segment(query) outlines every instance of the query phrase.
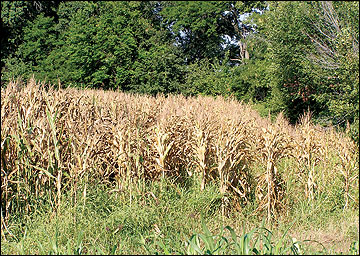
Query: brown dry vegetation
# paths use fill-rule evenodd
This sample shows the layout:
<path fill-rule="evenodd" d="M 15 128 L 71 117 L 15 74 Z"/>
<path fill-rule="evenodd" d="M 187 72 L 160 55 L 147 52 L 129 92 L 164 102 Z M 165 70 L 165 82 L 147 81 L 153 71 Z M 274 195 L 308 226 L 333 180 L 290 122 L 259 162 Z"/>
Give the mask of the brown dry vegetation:
<path fill-rule="evenodd" d="M 55 89 L 32 80 L 26 86 L 12 81 L 1 93 L 1 192 L 2 222 L 6 223 L 13 212 L 31 213 L 31 205 L 42 197 L 52 198 L 54 209 L 61 206 L 61 194 L 70 190 L 74 195 L 87 191 L 78 191 L 79 182 L 98 183 L 116 183 L 119 192 L 129 188 L 129 184 L 166 177 L 176 178 L 181 183 L 189 176 L 196 177 L 201 190 L 211 180 L 216 180 L 223 195 L 223 214 L 232 209 L 241 210 L 245 203 L 256 203 L 258 207 L 254 214 L 265 214 L 268 219 L 286 213 L 291 205 L 303 200 L 310 200 L 325 195 L 341 207 L 358 206 L 358 148 L 349 138 L 331 128 L 325 130 L 312 124 L 310 116 L 305 114 L 297 126 L 291 126 L 280 114 L 274 122 L 269 119 L 262 118 L 250 106 L 231 99 L 205 97 L 189 98 L 180 95 L 151 97 L 99 90 Z"/>

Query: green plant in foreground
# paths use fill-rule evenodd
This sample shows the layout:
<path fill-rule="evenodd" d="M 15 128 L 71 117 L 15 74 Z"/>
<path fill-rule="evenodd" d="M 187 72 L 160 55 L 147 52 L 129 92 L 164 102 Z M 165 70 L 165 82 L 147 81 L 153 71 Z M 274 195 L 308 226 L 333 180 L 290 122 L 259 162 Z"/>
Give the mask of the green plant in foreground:
<path fill-rule="evenodd" d="M 222 229 L 219 235 L 213 235 L 209 230 L 206 225 L 204 221 L 203 216 L 201 216 L 201 222 L 204 234 L 196 234 L 192 235 L 190 239 L 185 243 L 187 247 L 186 253 L 191 255 L 196 254 L 205 254 L 209 255 L 216 254 L 221 254 L 226 248 L 225 244 L 229 244 L 229 242 L 227 238 L 222 235 L 224 230 L 225 229 Z M 204 245 L 202 250 L 201 247 L 200 239 L 201 239 L 203 243 Z"/>
<path fill-rule="evenodd" d="M 229 225 L 221 229 L 220 234 L 215 235 L 210 232 L 204 221 L 203 216 L 201 216 L 201 222 L 203 233 L 194 233 L 185 243 L 185 249 L 184 249 L 177 253 L 189 255 L 203 255 L 226 254 L 249 255 L 253 254 L 258 255 L 282 255 L 291 253 L 295 255 L 302 254 L 299 246 L 300 242 L 293 238 L 287 237 L 287 233 L 292 225 L 289 226 L 280 239 L 276 242 L 272 241 L 272 232 L 264 227 L 264 221 L 260 228 L 256 228 L 247 233 L 244 232 L 243 236 L 238 236 L 233 229 Z M 150 254 L 164 254 L 168 255 L 172 253 L 172 250 L 165 244 L 161 241 L 155 241 L 155 243 L 162 251 L 153 251 L 146 243 L 145 239 L 142 236 L 141 243 Z M 227 229 L 230 233 L 230 238 L 223 235 Z"/>
<path fill-rule="evenodd" d="M 356 241 L 354 242 L 350 245 L 349 252 L 350 255 L 359 255 L 359 241 Z"/>
<path fill-rule="evenodd" d="M 226 226 L 225 229 L 229 230 L 232 238 L 232 243 L 227 243 L 227 248 L 230 249 L 230 253 L 234 253 L 243 255 L 256 254 L 256 255 L 263 254 L 275 255 L 284 254 L 288 254 L 290 249 L 293 254 L 297 255 L 301 252 L 297 242 L 292 238 L 287 236 L 288 231 L 292 225 L 289 226 L 280 239 L 276 242 L 272 242 L 272 232 L 265 228 L 263 222 L 261 228 L 256 228 L 247 233 L 243 234 L 240 238 L 230 226 Z M 252 244 L 252 242 L 255 238 L 255 240 Z"/>

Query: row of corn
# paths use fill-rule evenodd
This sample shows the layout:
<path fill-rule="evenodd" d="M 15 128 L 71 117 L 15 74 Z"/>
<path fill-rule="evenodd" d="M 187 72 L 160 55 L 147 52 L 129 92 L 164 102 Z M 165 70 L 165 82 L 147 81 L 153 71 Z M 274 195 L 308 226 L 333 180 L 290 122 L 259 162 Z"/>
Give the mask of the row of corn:
<path fill-rule="evenodd" d="M 198 181 L 199 189 L 203 189 L 211 181 L 218 182 L 220 191 L 223 196 L 222 212 L 235 207 L 240 211 L 243 204 L 256 202 L 258 206 L 255 213 L 266 215 L 269 219 L 286 211 L 289 200 L 313 200 L 332 189 L 340 191 L 344 208 L 352 204 L 358 205 L 358 150 L 355 144 L 343 134 L 330 127 L 325 130 L 312 124 L 310 114 L 304 115 L 296 126 L 289 125 L 280 113 L 275 121 L 262 117 L 249 106 L 233 99 L 205 97 L 163 96 L 151 97 L 111 91 L 55 88 L 31 79 L 27 84 L 12 81 L 1 92 L 1 195 L 2 222 L 7 221 L 13 212 L 27 213 L 32 211 L 32 205 L 43 198 L 50 200 L 55 208 L 61 206 L 61 195 L 66 191 L 72 191 L 76 196 L 80 182 L 114 183 L 120 193 L 139 180 L 154 180 L 164 177 L 174 177 L 179 183 L 190 176 Z"/>

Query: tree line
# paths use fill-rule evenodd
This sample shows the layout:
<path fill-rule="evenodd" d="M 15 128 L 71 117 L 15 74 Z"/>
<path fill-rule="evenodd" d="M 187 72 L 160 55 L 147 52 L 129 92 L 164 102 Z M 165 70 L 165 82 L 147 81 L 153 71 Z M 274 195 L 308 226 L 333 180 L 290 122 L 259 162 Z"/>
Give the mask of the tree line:
<path fill-rule="evenodd" d="M 293 124 L 304 111 L 311 110 L 317 123 L 327 125 L 348 126 L 353 137 L 358 141 L 359 119 L 359 2 L 353 1 L 315 2 L 275 1 L 59 1 L 1 1 L 1 87 L 5 86 L 10 80 L 20 77 L 25 80 L 34 75 L 36 79 L 56 84 L 60 81 L 63 86 L 117 90 L 155 95 L 159 93 L 181 93 L 185 95 L 213 95 L 232 96 L 240 100 L 256 104 L 260 111 L 275 113 L 283 111 Z"/>

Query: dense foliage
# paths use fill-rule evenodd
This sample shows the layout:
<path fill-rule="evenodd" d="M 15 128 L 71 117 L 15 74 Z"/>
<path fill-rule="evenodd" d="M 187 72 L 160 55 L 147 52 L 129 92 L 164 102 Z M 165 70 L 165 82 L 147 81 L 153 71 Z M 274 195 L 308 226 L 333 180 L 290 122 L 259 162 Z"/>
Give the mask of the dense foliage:
<path fill-rule="evenodd" d="M 293 124 L 304 111 L 311 110 L 319 123 L 337 125 L 344 128 L 350 123 L 348 131 L 358 141 L 359 110 L 359 3 L 354 1 L 321 2 L 261 1 L 123 1 L 116 2 L 104 1 L 82 2 L 70 1 L 1 1 L 1 87 L 20 76 L 25 80 L 33 75 L 38 79 L 68 86 L 113 89 L 154 95 L 158 93 L 182 93 L 186 95 L 213 95 L 234 96 L 239 100 L 261 104 L 267 110 L 276 113 L 283 111 Z"/>
<path fill-rule="evenodd" d="M 306 109 L 314 110 L 319 122 L 345 126 L 346 122 L 353 123 L 353 127 L 358 129 L 359 111 L 359 51 L 358 47 L 359 31 L 359 7 L 358 2 L 274 2 L 269 5 L 270 10 L 262 15 L 257 17 L 256 21 L 260 29 L 259 37 L 267 42 L 264 60 L 266 64 L 265 73 L 269 78 L 267 85 L 271 87 L 269 101 L 269 106 L 276 111 L 282 110 L 286 112 L 288 117 L 294 121 Z"/>

